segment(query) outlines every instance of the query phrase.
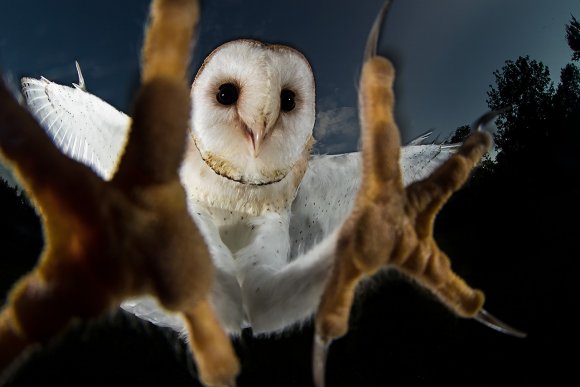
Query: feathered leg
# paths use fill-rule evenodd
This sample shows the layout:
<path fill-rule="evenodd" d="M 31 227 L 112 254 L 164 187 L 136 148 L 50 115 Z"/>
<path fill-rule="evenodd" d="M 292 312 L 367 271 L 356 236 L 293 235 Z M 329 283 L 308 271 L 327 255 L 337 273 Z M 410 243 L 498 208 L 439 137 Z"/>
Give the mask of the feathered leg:
<path fill-rule="evenodd" d="M 46 244 L 39 262 L 33 271 L 18 282 L 10 293 L 9 300 L 0 313 L 0 369 L 5 368 L 21 353 L 36 343 L 41 344 L 61 332 L 75 319 L 90 318 L 118 306 L 124 298 L 148 294 L 156 296 L 165 308 L 183 314 L 189 327 L 191 349 L 199 366 L 201 380 L 208 385 L 233 385 L 240 366 L 231 345 L 206 300 L 213 278 L 213 269 L 206 245 L 188 213 L 184 191 L 178 176 L 189 121 L 190 103 L 186 77 L 194 31 L 199 16 L 197 0 L 154 0 L 143 50 L 142 85 L 136 104 L 130 138 L 116 174 L 110 182 L 103 181 L 88 168 L 60 153 L 30 114 L 13 100 L 4 86 L 0 84 L 0 154 L 11 164 L 42 216 Z"/>
<path fill-rule="evenodd" d="M 473 168 L 491 145 L 491 136 L 483 132 L 474 132 L 456 153 L 428 178 L 404 188 L 399 164 L 400 142 L 399 132 L 393 117 L 394 96 L 392 89 L 394 78 L 394 69 L 389 61 L 380 57 L 373 57 L 364 64 L 360 86 L 359 105 L 362 128 L 363 178 L 353 211 L 340 231 L 333 270 L 320 303 L 316 319 L 316 335 L 314 361 L 316 384 L 321 387 L 324 382 L 323 371 L 326 348 L 332 339 L 344 335 L 347 331 L 349 314 L 356 285 L 365 276 L 372 275 L 385 265 L 399 269 L 430 290 L 455 313 L 464 317 L 475 317 L 479 315 L 485 298 L 482 292 L 471 288 L 451 270 L 449 258 L 439 248 L 433 238 L 433 226 L 436 214 L 452 194 L 465 182 Z"/>
<path fill-rule="evenodd" d="M 356 286 L 363 277 L 372 275 L 385 266 L 397 268 L 428 289 L 457 315 L 474 319 L 496 330 L 518 337 L 525 337 L 526 334 L 511 327 L 492 316 L 483 309 L 484 293 L 470 287 L 452 271 L 449 258 L 437 245 L 433 237 L 433 227 L 436 215 L 451 195 L 463 185 L 476 165 L 491 145 L 491 136 L 479 129 L 501 112 L 490 112 L 480 118 L 476 124 L 477 129 L 462 145 L 457 152 L 427 178 L 404 187 L 399 163 L 400 151 L 400 135 L 394 119 L 394 98 L 393 87 L 395 72 L 392 63 L 376 54 L 380 28 L 392 2 L 387 0 L 374 23 L 367 42 L 359 92 L 359 116 L 361 120 L 363 165 L 362 181 L 352 212 L 339 231 L 333 269 L 321 299 L 316 317 L 316 331 L 313 354 L 314 381 L 317 387 L 324 387 L 324 372 L 327 349 L 332 340 L 345 334 L 348 328 L 348 320 Z"/>

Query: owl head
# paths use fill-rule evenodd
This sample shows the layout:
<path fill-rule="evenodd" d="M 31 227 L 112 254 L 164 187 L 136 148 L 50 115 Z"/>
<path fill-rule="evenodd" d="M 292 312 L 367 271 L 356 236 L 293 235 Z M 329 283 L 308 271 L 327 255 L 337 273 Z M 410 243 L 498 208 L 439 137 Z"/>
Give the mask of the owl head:
<path fill-rule="evenodd" d="M 312 134 L 315 118 L 315 82 L 310 65 L 301 53 L 287 46 L 267 44 L 252 40 L 235 40 L 219 46 L 207 57 L 196 75 L 192 88 L 192 136 L 202 158 L 214 172 L 230 180 L 249 185 L 265 185 L 281 181 L 304 156 L 304 150 L 312 145 Z"/>

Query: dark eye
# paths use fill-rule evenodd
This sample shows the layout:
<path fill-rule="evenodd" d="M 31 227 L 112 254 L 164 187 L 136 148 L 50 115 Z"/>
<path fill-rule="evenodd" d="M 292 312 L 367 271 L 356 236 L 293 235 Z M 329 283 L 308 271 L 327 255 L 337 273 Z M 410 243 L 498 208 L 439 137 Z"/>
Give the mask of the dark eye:
<path fill-rule="evenodd" d="M 236 86 L 230 83 L 220 85 L 216 98 L 219 103 L 223 105 L 232 105 L 237 101 L 238 97 L 238 90 Z"/>
<path fill-rule="evenodd" d="M 288 112 L 294 109 L 295 107 L 295 93 L 289 90 L 285 89 L 281 91 L 281 109 L 284 111 Z"/>

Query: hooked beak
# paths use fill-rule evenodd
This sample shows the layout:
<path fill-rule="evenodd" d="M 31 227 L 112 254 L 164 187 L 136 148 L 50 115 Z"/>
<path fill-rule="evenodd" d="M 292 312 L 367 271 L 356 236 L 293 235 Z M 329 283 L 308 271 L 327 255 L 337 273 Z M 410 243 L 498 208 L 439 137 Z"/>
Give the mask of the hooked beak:
<path fill-rule="evenodd" d="M 245 128 L 250 152 L 254 158 L 258 157 L 260 150 L 262 144 L 265 136 L 265 128 L 261 128 L 251 129 L 246 126 Z"/>

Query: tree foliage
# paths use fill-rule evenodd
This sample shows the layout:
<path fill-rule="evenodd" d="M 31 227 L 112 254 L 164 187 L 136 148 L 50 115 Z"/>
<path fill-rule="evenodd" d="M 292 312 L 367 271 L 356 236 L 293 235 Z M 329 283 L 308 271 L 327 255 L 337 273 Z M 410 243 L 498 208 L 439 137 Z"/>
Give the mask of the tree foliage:
<path fill-rule="evenodd" d="M 462 125 L 456 129 L 454 133 L 451 137 L 446 143 L 452 144 L 462 142 L 467 138 L 471 131 L 471 126 L 469 125 Z"/>
<path fill-rule="evenodd" d="M 551 80 L 549 70 L 544 64 L 526 57 L 520 57 L 515 61 L 507 60 L 501 70 L 494 71 L 495 85 L 489 87 L 487 103 L 490 109 L 495 110 L 508 106 L 512 108 L 500 115 L 496 122 L 498 129 L 495 139 L 498 150 L 497 161 L 505 167 L 518 168 L 526 166 L 527 170 L 519 170 L 518 175 L 526 175 L 527 171 L 544 171 L 548 168 L 555 168 L 559 171 L 576 167 L 580 146 L 580 68 L 571 62 L 560 71 L 560 80 L 556 88 Z M 549 174 L 556 179 L 558 173 Z"/>
<path fill-rule="evenodd" d="M 571 16 L 571 21 L 565 26 L 566 34 L 566 39 L 569 46 L 573 52 L 572 57 L 573 60 L 580 61 L 580 24 L 574 16 Z"/>
<path fill-rule="evenodd" d="M 491 110 L 498 110 L 508 107 L 512 108 L 500 115 L 496 123 L 498 131 L 494 138 L 499 151 L 498 157 L 510 157 L 522 153 L 527 154 L 534 151 L 546 141 L 548 125 L 547 121 L 553 100 L 555 90 L 550 77 L 549 69 L 542 63 L 531 59 L 527 56 L 523 57 L 520 56 L 516 61 L 508 60 L 502 68 L 494 72 L 495 86 L 489 86 L 487 104 Z"/>
<path fill-rule="evenodd" d="M 554 98 L 554 108 L 558 115 L 569 118 L 573 115 L 578 112 L 577 106 L 580 106 L 580 68 L 573 63 L 569 63 L 561 70 L 560 83 L 557 88 Z"/>

